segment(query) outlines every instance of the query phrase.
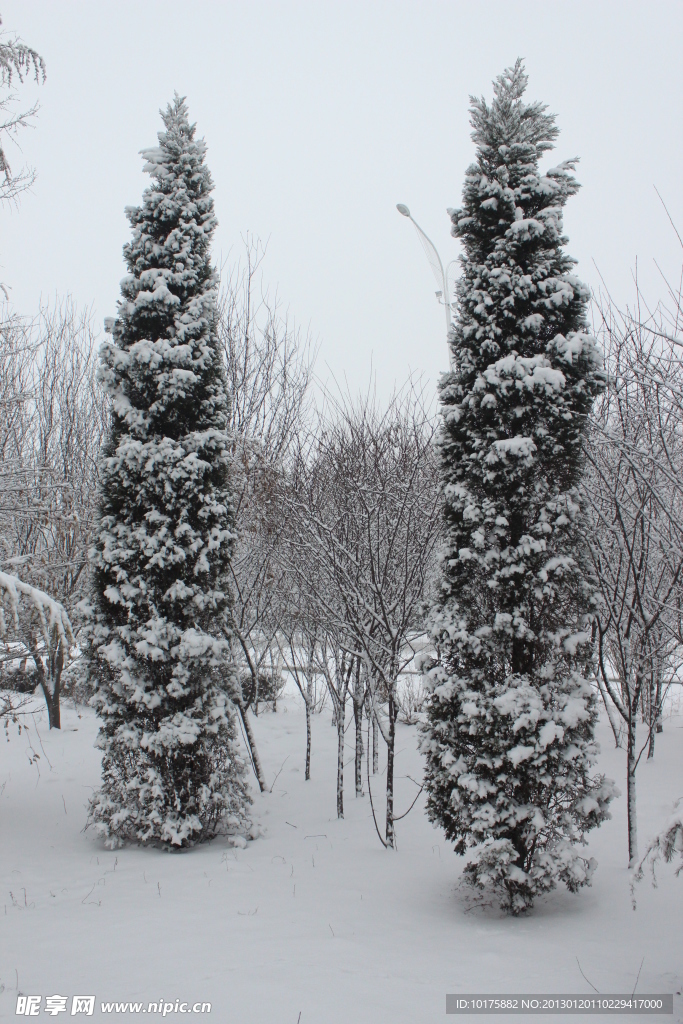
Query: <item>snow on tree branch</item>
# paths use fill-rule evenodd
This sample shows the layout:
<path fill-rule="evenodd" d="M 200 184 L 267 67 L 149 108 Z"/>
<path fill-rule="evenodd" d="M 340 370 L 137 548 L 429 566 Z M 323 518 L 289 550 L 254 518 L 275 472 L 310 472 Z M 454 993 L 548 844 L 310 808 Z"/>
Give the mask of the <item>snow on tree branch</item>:
<path fill-rule="evenodd" d="M 62 604 L 37 588 L 23 582 L 16 576 L 0 571 L 0 591 L 2 603 L 0 607 L 0 637 L 4 639 L 7 631 L 6 610 L 11 614 L 16 630 L 20 630 L 19 609 L 21 597 L 25 597 L 37 615 L 43 640 L 47 649 L 51 646 L 54 633 L 62 643 L 65 651 L 75 642 L 72 627 L 68 616 Z"/>

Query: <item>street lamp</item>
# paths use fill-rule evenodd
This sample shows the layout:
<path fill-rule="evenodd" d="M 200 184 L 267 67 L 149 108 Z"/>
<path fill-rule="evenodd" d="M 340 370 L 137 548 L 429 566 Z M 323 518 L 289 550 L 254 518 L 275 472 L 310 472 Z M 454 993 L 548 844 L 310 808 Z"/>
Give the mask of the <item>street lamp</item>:
<path fill-rule="evenodd" d="M 436 292 L 437 301 L 444 306 L 446 318 L 447 337 L 450 333 L 451 323 L 451 306 L 448 300 L 448 285 L 447 276 L 440 257 L 433 243 L 412 216 L 408 207 L 404 204 L 399 203 L 396 207 L 399 213 L 410 220 L 413 224 L 416 230 L 439 288 Z M 452 370 L 453 367 L 453 359 L 449 344 L 449 359 Z"/>

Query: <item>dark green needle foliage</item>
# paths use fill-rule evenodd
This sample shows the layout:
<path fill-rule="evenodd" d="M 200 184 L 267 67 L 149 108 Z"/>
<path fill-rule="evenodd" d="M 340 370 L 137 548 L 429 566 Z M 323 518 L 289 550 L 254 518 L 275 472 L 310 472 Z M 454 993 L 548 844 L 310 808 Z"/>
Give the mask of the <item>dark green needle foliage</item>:
<path fill-rule="evenodd" d="M 523 103 L 527 77 L 520 60 L 494 83 L 494 100 L 473 99 L 470 112 L 477 157 L 466 173 L 462 209 L 450 211 L 453 233 L 464 244 L 457 296 L 458 317 L 450 339 L 456 369 L 442 379 L 442 478 L 448 531 L 441 594 L 433 619 L 433 637 L 438 656 L 429 673 L 430 705 L 422 743 L 427 762 L 428 813 L 462 854 L 474 847 L 465 875 L 474 886 L 497 889 L 503 905 L 516 914 L 561 880 L 573 891 L 588 882 L 596 864 L 578 855 L 585 833 L 605 819 L 614 788 L 608 780 L 589 774 L 598 750 L 593 735 L 597 712 L 591 681 L 593 666 L 590 617 L 595 595 L 582 548 L 584 524 L 578 492 L 587 415 L 604 382 L 601 353 L 586 324 L 588 289 L 573 274 L 574 261 L 563 251 L 562 212 L 567 199 L 578 191 L 572 159 L 541 173 L 539 162 L 559 134 L 553 118 L 540 103 Z"/>
<path fill-rule="evenodd" d="M 165 112 L 158 147 L 142 152 L 153 183 L 144 191 L 142 206 L 126 209 L 134 237 L 123 249 L 128 271 L 122 283 L 117 318 L 106 325 L 113 339 L 103 346 L 101 379 L 112 403 L 111 428 L 101 464 L 100 514 L 93 553 L 95 572 L 95 622 L 89 666 L 97 684 L 94 702 L 102 721 L 98 743 L 103 751 L 103 786 L 91 801 L 91 819 L 112 847 L 129 840 L 185 847 L 243 823 L 248 802 L 244 767 L 237 750 L 233 712 L 229 696 L 235 677 L 226 636 L 227 576 L 234 538 L 229 472 L 228 397 L 216 336 L 216 277 L 208 251 L 215 227 L 211 176 L 204 162 L 206 148 L 189 122 L 186 104 L 178 96 Z"/>

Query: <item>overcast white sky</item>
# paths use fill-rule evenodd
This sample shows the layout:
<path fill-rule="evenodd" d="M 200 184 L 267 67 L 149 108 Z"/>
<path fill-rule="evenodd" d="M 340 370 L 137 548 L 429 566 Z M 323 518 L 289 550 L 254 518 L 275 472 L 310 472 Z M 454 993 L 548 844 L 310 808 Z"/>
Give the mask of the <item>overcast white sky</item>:
<path fill-rule="evenodd" d="M 5 0 L 0 5 L 4 29 L 16 31 L 47 60 L 46 86 L 23 89 L 27 102 L 39 95 L 42 108 L 35 129 L 22 133 L 23 158 L 38 169 L 38 181 L 16 210 L 0 210 L 0 279 L 11 285 L 15 309 L 30 314 L 42 299 L 69 292 L 82 304 L 93 303 L 98 322 L 114 312 L 124 268 L 120 249 L 130 234 L 123 207 L 139 203 L 145 182 L 138 150 L 155 144 L 159 113 L 176 91 L 187 96 L 191 115 L 208 144 L 218 222 L 215 261 L 238 256 L 241 236 L 250 231 L 269 243 L 265 275 L 297 321 L 320 341 L 319 369 L 361 386 L 373 365 L 382 394 L 413 370 L 434 381 L 447 364 L 443 314 L 434 297 L 435 284 L 414 232 L 394 204 L 405 202 L 447 261 L 458 255 L 445 208 L 460 205 L 463 174 L 473 155 L 468 118 L 468 94 L 492 95 L 491 80 L 521 55 L 530 77 L 527 99 L 542 99 L 557 116 L 561 137 L 548 163 L 579 154 L 582 189 L 566 210 L 565 225 L 581 277 L 594 287 L 599 282 L 594 262 L 618 299 L 627 298 L 636 256 L 646 289 L 655 299 L 661 290 L 653 260 L 675 278 L 683 253 L 653 188 L 656 184 L 683 235 L 681 173 L 683 4 L 679 0 L 557 1 L 365 0 L 240 0 L 236 2 Z"/>

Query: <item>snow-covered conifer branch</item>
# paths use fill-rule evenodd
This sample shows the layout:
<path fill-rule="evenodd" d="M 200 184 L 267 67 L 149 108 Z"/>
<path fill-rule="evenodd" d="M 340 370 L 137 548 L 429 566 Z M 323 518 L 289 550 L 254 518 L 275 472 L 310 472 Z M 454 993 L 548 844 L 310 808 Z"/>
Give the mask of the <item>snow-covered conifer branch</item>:
<path fill-rule="evenodd" d="M 683 797 L 676 802 L 673 813 L 668 821 L 658 834 L 653 837 L 648 844 L 645 854 L 640 861 L 634 875 L 636 881 L 642 880 L 646 863 L 650 865 L 653 882 L 656 886 L 655 866 L 658 860 L 662 859 L 666 863 L 672 862 L 676 853 L 680 854 L 681 862 L 676 871 L 677 875 L 683 872 Z"/>

